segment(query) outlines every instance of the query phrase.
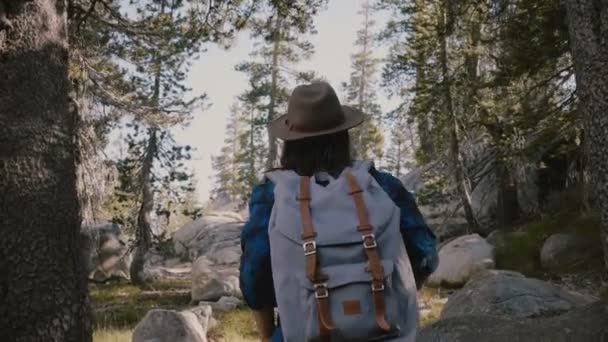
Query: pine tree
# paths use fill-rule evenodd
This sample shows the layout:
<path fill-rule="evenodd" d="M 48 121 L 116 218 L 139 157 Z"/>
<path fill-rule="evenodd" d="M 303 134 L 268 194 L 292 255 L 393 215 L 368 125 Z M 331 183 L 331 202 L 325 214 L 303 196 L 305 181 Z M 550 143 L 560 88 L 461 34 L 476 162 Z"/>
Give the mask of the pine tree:
<path fill-rule="evenodd" d="M 240 194 L 239 190 L 241 188 L 236 180 L 238 179 L 237 156 L 241 149 L 240 139 L 241 133 L 242 118 L 244 109 L 241 103 L 237 102 L 230 109 L 230 114 L 228 118 L 228 122 L 226 126 L 224 144 L 218 156 L 212 157 L 212 162 L 213 168 L 216 172 L 214 182 L 214 187 L 211 194 L 212 198 L 226 196 L 232 200 L 237 200 Z"/>
<path fill-rule="evenodd" d="M 435 157 L 443 138 L 436 135 L 440 113 L 432 87 L 440 82 L 440 67 L 438 63 L 437 7 L 427 1 L 417 0 L 406 2 L 394 0 L 381 0 L 378 5 L 382 9 L 392 11 L 391 19 L 380 36 L 381 40 L 390 44 L 389 54 L 386 59 L 382 75 L 383 85 L 389 90 L 392 95 L 399 96 L 407 99 L 402 106 L 407 116 L 415 123 L 418 139 L 418 149 L 416 153 L 416 159 L 424 163 Z"/>
<path fill-rule="evenodd" d="M 608 22 L 605 17 L 608 10 L 607 2 L 579 1 L 566 1 L 571 47 L 576 70 L 577 89 L 581 100 L 581 115 L 585 123 L 585 132 L 587 139 L 590 169 L 595 198 L 595 202 L 601 216 L 601 237 L 604 250 L 604 260 L 608 269 L 608 143 L 608 120 L 606 114 L 608 107 L 606 100 L 608 96 L 608 63 L 606 59 L 608 48 L 606 33 L 608 29 Z"/>
<path fill-rule="evenodd" d="M 415 134 L 412 128 L 412 123 L 402 111 L 397 111 L 390 116 L 390 120 L 388 120 L 387 127 L 390 132 L 389 138 L 388 147 L 385 153 L 385 169 L 398 178 L 402 176 L 413 167 L 415 143 Z"/>
<path fill-rule="evenodd" d="M 364 17 L 363 26 L 357 33 L 355 44 L 358 50 L 352 57 L 352 71 L 350 81 L 342 86 L 346 89 L 346 101 L 369 116 L 362 125 L 351 130 L 351 136 L 353 147 L 359 158 L 373 160 L 380 164 L 383 156 L 383 150 L 384 138 L 381 132 L 382 122 L 382 112 L 376 98 L 376 78 L 378 59 L 373 56 L 374 31 L 374 22 L 372 18 L 372 9 L 368 0 L 363 3 L 362 9 L 359 13 Z"/>
<path fill-rule="evenodd" d="M 206 30 L 191 19 L 184 2 L 171 2 L 164 0 L 139 1 L 137 9 L 137 22 L 148 31 L 150 35 L 125 35 L 117 39 L 117 44 L 121 44 L 123 59 L 133 64 L 129 73 L 139 105 L 138 111 L 134 113 L 135 127 L 143 126 L 144 138 L 132 143 L 140 145 L 139 154 L 135 163 L 140 163 L 137 169 L 137 188 L 140 204 L 135 233 L 135 253 L 131 267 L 131 281 L 136 285 L 145 285 L 143 271 L 144 257 L 152 243 L 152 218 L 155 208 L 155 183 L 163 184 L 170 195 L 174 194 L 167 185 L 174 181 L 186 181 L 187 173 L 180 169 L 180 159 L 189 158 L 189 147 L 177 147 L 170 133 L 170 127 L 186 124 L 190 120 L 192 111 L 202 105 L 206 95 L 196 95 L 188 99 L 190 89 L 184 85 L 190 60 L 199 53 L 201 43 L 205 38 Z"/>
<path fill-rule="evenodd" d="M 393 18 L 382 36 L 393 45 L 383 75 L 384 83 L 400 96 L 413 90 L 413 96 L 408 113 L 416 122 L 420 147 L 417 153 L 419 162 L 441 159 L 449 162 L 454 189 L 465 206 L 468 218 L 472 216 L 466 205 L 470 193 L 477 183 L 490 175 L 496 180 L 497 206 L 496 216 L 501 227 L 509 224 L 519 215 L 518 192 L 515 171 L 518 164 L 538 162 L 539 143 L 546 140 L 533 137 L 558 137 L 561 133 L 568 142 L 577 125 L 571 119 L 572 92 L 565 85 L 571 77 L 563 21 L 563 11 L 558 3 L 548 1 L 534 2 L 519 1 L 498 3 L 493 5 L 471 1 L 443 1 L 435 3 L 424 1 L 401 2 L 394 0 L 381 0 L 382 7 L 393 11 Z M 483 144 L 490 157 L 477 160 L 461 147 L 479 143 Z M 561 117 L 559 121 L 548 118 Z"/>
<path fill-rule="evenodd" d="M 239 121 L 243 126 L 238 138 L 238 151 L 235 156 L 235 161 L 237 173 L 236 184 L 236 190 L 240 195 L 241 202 L 245 203 L 252 189 L 259 181 L 259 175 L 260 171 L 264 170 L 267 160 L 267 146 L 265 140 L 265 123 L 260 117 L 263 113 L 264 107 L 259 105 L 259 98 L 258 93 L 255 89 L 247 91 L 238 98 L 241 103 L 242 110 L 239 114 Z"/>
<path fill-rule="evenodd" d="M 70 48 L 70 79 L 72 83 L 72 100 L 77 106 L 80 115 L 78 180 L 83 219 L 87 221 L 96 220 L 100 214 L 100 203 L 106 194 L 100 193 L 98 186 L 89 186 L 100 182 L 101 154 L 109 132 L 128 116 L 147 116 L 150 111 L 150 96 L 140 94 L 142 85 L 132 81 L 133 71 L 138 65 L 130 62 L 133 56 L 130 45 L 148 46 L 159 42 L 160 29 L 150 18 L 146 18 L 144 13 L 164 3 L 169 8 L 168 1 L 137 1 L 125 2 L 118 0 L 69 0 L 67 5 Z M 175 20 L 182 36 L 181 43 L 176 40 L 171 42 L 173 50 L 183 49 L 186 41 L 215 42 L 228 47 L 236 32 L 243 28 L 252 14 L 258 10 L 258 3 L 242 0 L 201 3 L 195 0 L 171 1 L 171 7 L 180 8 Z M 142 48 L 138 58 L 150 57 L 149 53 L 155 53 L 154 49 Z M 160 40 L 167 39 L 166 34 Z"/>
<path fill-rule="evenodd" d="M 259 98 L 259 105 L 262 110 L 260 118 L 265 124 L 269 123 L 285 110 L 288 95 L 289 81 L 295 81 L 308 80 L 313 77 L 310 72 L 301 72 L 294 69 L 298 62 L 310 58 L 313 52 L 313 46 L 303 36 L 309 33 L 314 33 L 313 19 L 318 10 L 326 4 L 328 0 L 299 0 L 287 2 L 270 0 L 262 3 L 260 14 L 252 20 L 251 25 L 252 37 L 258 41 L 257 49 L 251 53 L 251 61 L 245 62 L 237 66 L 237 70 L 247 73 L 250 77 L 256 89 L 256 94 Z M 266 168 L 273 168 L 277 162 L 278 150 L 276 138 L 267 131 L 268 153 L 266 160 Z"/>

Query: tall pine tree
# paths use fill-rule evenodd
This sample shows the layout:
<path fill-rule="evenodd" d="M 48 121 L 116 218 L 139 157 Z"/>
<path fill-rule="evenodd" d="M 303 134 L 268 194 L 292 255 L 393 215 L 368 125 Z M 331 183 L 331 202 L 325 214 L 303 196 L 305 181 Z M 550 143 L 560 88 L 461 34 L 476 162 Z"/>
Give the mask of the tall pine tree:
<path fill-rule="evenodd" d="M 259 14 L 252 20 L 250 26 L 253 38 L 257 40 L 256 45 L 256 50 L 251 53 L 251 60 L 237 65 L 237 70 L 247 73 L 251 79 L 254 86 L 259 105 L 262 110 L 260 118 L 265 125 L 285 111 L 290 81 L 311 80 L 313 73 L 296 71 L 295 67 L 300 61 L 310 58 L 313 52 L 313 46 L 305 39 L 304 34 L 315 33 L 313 23 L 314 15 L 326 4 L 328 0 L 299 0 L 287 2 L 272 0 L 266 2 L 260 1 L 261 7 Z M 276 139 L 267 131 L 268 155 L 266 159 L 266 168 L 271 168 L 275 166 L 278 158 L 278 147 Z"/>
<path fill-rule="evenodd" d="M 135 234 L 135 253 L 131 267 L 131 281 L 138 285 L 144 285 L 145 281 L 143 270 L 144 258 L 152 243 L 152 219 L 155 208 L 155 183 L 169 184 L 173 181 L 185 180 L 186 174 L 180 167 L 180 160 L 189 157 L 189 153 L 183 154 L 184 150 L 175 144 L 170 132 L 171 127 L 187 124 L 193 111 L 203 103 L 205 95 L 189 95 L 190 90 L 185 85 L 190 60 L 199 53 L 202 42 L 208 40 L 209 29 L 204 22 L 200 22 L 189 9 L 188 4 L 182 1 L 152 0 L 136 2 L 136 20 L 142 30 L 147 31 L 145 35 L 126 33 L 115 39 L 116 48 L 121 50 L 121 57 L 130 63 L 129 76 L 134 87 L 135 99 L 139 105 L 134 117 L 136 129 L 141 126 L 144 138 L 130 143 L 139 146 L 139 153 L 133 161 L 135 165 L 139 206 Z"/>
<path fill-rule="evenodd" d="M 346 102 L 367 114 L 368 118 L 363 124 L 350 131 L 354 150 L 358 158 L 372 160 L 380 164 L 383 156 L 384 138 L 381 131 L 382 123 L 382 111 L 376 97 L 377 92 L 376 79 L 377 67 L 379 60 L 373 55 L 375 38 L 374 33 L 374 22 L 372 18 L 372 9 L 368 0 L 363 3 L 360 13 L 364 17 L 362 28 L 358 30 L 355 45 L 357 52 L 352 55 L 352 71 L 349 82 L 343 85 L 346 92 Z"/>
<path fill-rule="evenodd" d="M 241 136 L 241 126 L 245 124 L 242 120 L 243 114 L 246 110 L 241 103 L 237 102 L 231 106 L 225 133 L 225 139 L 219 155 L 212 157 L 212 165 L 215 172 L 214 187 L 211 194 L 212 199 L 219 198 L 227 198 L 234 201 L 238 199 L 240 195 L 240 187 L 238 182 L 237 155 L 242 151 L 240 138 Z"/>

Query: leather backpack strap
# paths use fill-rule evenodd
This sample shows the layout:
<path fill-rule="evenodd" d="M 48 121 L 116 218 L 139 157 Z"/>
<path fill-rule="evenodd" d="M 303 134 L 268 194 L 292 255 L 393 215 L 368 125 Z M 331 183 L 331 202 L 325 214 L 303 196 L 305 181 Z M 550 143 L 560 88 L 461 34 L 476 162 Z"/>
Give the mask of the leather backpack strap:
<path fill-rule="evenodd" d="M 373 228 L 370 223 L 368 214 L 363 197 L 362 190 L 359 185 L 356 178 L 350 173 L 346 174 L 349 186 L 349 193 L 352 197 L 356 207 L 356 211 L 359 219 L 359 225 L 357 229 L 362 235 L 363 246 L 368 260 L 368 271 L 371 275 L 372 280 L 371 287 L 373 298 L 375 316 L 376 322 L 381 330 L 386 331 L 390 331 L 390 326 L 385 319 L 384 276 L 385 276 L 377 248 L 377 244 L 373 232 Z"/>
<path fill-rule="evenodd" d="M 317 262 L 316 233 L 312 223 L 312 219 L 310 211 L 310 178 L 301 176 L 299 196 L 296 198 L 299 204 L 303 229 L 302 238 L 303 242 L 302 246 L 304 251 L 305 259 L 305 269 L 307 278 L 314 283 L 317 281 L 317 270 L 318 260 Z"/>
<path fill-rule="evenodd" d="M 327 285 L 328 277 L 319 271 L 318 266 L 317 248 L 315 239 L 316 235 L 312 221 L 310 209 L 310 203 L 311 199 L 310 192 L 310 177 L 301 177 L 299 196 L 296 198 L 299 203 L 300 210 L 303 228 L 302 238 L 303 242 L 302 246 L 304 251 L 305 259 L 306 277 L 313 283 L 319 317 L 320 334 L 323 340 L 327 340 L 330 331 L 335 329 L 335 325 L 331 317 L 329 305 L 329 291 Z"/>

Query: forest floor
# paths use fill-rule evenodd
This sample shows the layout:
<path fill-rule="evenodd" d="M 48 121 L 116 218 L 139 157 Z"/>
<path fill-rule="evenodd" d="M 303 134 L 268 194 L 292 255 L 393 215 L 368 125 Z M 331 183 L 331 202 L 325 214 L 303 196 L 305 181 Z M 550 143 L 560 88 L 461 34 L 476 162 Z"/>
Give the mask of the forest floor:
<path fill-rule="evenodd" d="M 172 281 L 150 284 L 150 289 L 144 290 L 129 284 L 124 283 L 103 285 L 96 284 L 90 286 L 90 292 L 96 326 L 93 342 L 130 342 L 132 332 L 136 325 L 146 314 L 149 310 L 154 309 L 183 310 L 191 307 L 190 302 L 190 283 L 186 281 Z M 250 341 L 256 341 L 255 323 L 251 314 L 246 308 L 240 308 L 228 313 L 213 313 L 218 325 L 209 331 L 209 337 L 211 341 L 241 342 Z"/>
<path fill-rule="evenodd" d="M 496 249 L 496 268 L 517 271 L 528 277 L 541 279 L 580 293 L 596 297 L 600 297 L 608 282 L 603 262 L 601 255 L 587 263 L 554 271 L 546 271 L 541 266 L 540 251 L 546 239 L 553 234 L 562 233 L 573 234 L 598 239 L 600 235 L 599 217 L 595 215 L 573 211 L 565 211 L 552 215 L 546 216 L 512 228 L 505 235 L 504 244 Z"/>
<path fill-rule="evenodd" d="M 529 277 L 545 280 L 572 290 L 597 297 L 601 296 L 602 287 L 608 284 L 608 279 L 605 274 L 601 258 L 591 263 L 555 272 L 544 272 L 540 265 L 539 252 L 545 239 L 552 234 L 563 232 L 597 236 L 599 232 L 597 217 L 578 213 L 566 212 L 529 222 L 512 228 L 506 233 L 503 245 L 496 250 L 497 268 L 518 271 Z M 94 342 L 130 342 L 132 330 L 148 311 L 156 308 L 182 310 L 190 307 L 190 282 L 185 280 L 152 284 L 149 290 L 142 290 L 129 284 L 91 285 L 91 297 L 96 323 Z M 250 311 L 245 307 L 241 307 L 236 310 L 226 313 L 213 313 L 218 324 L 209 331 L 209 341 L 243 342 L 257 341 L 254 321 Z M 421 327 L 432 323 L 439 319 L 443 305 L 453 290 L 423 288 L 418 296 L 421 307 Z"/>
<path fill-rule="evenodd" d="M 157 309 L 183 310 L 190 307 L 190 285 L 186 282 L 169 282 L 150 285 L 155 289 L 144 291 L 129 284 L 91 285 L 91 297 L 96 323 L 93 342 L 130 342 L 132 332 L 137 323 L 144 317 L 148 310 Z M 258 341 L 255 328 L 252 312 L 244 306 L 226 313 L 214 313 L 214 317 L 219 324 L 209 331 L 209 341 L 242 342 Z M 437 289 L 424 288 L 420 293 L 420 301 L 424 303 L 426 313 L 421 321 L 421 326 L 432 323 L 438 319 L 444 302 L 435 299 L 447 296 L 447 292 Z"/>

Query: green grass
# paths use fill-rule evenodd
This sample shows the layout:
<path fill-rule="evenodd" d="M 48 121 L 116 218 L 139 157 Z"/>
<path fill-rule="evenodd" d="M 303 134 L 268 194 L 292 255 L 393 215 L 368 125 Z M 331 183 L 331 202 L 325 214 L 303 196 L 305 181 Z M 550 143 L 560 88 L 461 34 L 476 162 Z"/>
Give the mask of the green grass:
<path fill-rule="evenodd" d="M 576 212 L 563 212 L 540 220 L 531 222 L 519 227 L 515 231 L 506 234 L 505 243 L 502 247 L 497 249 L 496 254 L 496 260 L 497 268 L 517 271 L 529 276 L 540 276 L 544 273 L 541 269 L 540 264 L 540 251 L 545 240 L 550 236 L 557 233 L 568 233 L 593 237 L 599 236 L 599 216 L 591 214 L 584 214 Z M 588 265 L 594 267 L 597 265 Z"/>

